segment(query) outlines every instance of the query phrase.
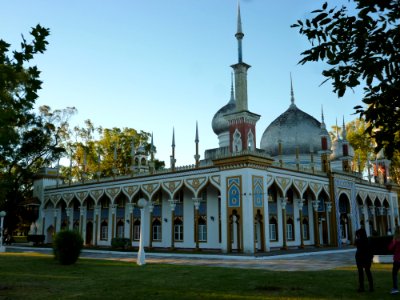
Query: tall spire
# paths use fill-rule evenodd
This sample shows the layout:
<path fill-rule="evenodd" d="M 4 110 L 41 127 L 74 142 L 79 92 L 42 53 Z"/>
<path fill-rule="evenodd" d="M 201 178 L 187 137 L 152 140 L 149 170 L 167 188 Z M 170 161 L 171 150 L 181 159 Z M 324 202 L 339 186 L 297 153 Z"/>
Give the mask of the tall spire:
<path fill-rule="evenodd" d="M 295 100 L 293 88 L 292 77 L 291 73 L 290 72 L 290 77 L 291 93 L 291 106 L 294 106 L 295 104 Z"/>
<path fill-rule="evenodd" d="M 326 126 L 324 120 L 324 116 L 323 107 L 321 104 L 321 129 L 326 129 Z"/>
<path fill-rule="evenodd" d="M 242 40 L 244 36 L 242 29 L 240 8 L 240 4 L 238 0 L 237 26 L 237 31 L 235 35 L 237 40 L 238 48 L 238 63 L 231 66 L 234 70 L 235 78 L 235 94 L 236 108 L 238 112 L 244 111 L 248 111 L 247 86 L 247 71 L 251 66 L 243 62 L 242 44 Z"/>
<path fill-rule="evenodd" d="M 345 123 L 344 119 L 344 115 L 343 117 L 343 122 L 342 135 L 342 139 L 345 140 L 347 139 L 347 135 Z"/>
<path fill-rule="evenodd" d="M 237 23 L 237 32 L 235 35 L 236 39 L 237 37 L 238 45 L 238 62 L 241 63 L 242 63 L 242 40 L 244 35 L 242 31 L 241 17 L 240 10 L 240 1 L 238 0 L 238 4 Z"/>
<path fill-rule="evenodd" d="M 175 156 L 175 139 L 174 126 L 173 128 L 172 143 L 171 147 L 172 145 L 172 155 L 170 157 L 170 162 L 172 171 L 175 171 L 175 165 L 176 161 Z"/>
<path fill-rule="evenodd" d="M 195 138 L 196 152 L 194 157 L 195 159 L 195 165 L 197 169 L 199 166 L 199 161 L 200 157 L 199 152 L 199 144 L 198 127 L 198 123 L 196 120 L 196 131 Z"/>

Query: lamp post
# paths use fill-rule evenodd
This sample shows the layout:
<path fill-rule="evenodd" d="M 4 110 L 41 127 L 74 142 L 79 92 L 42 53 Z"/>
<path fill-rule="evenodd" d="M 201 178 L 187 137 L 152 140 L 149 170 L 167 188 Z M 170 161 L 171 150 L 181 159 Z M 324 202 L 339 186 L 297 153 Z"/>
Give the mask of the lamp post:
<path fill-rule="evenodd" d="M 3 231 L 4 217 L 6 216 L 6 212 L 5 211 L 1 211 L 0 214 L 1 221 L 0 222 L 0 252 L 5 252 L 5 247 L 3 245 Z"/>
<path fill-rule="evenodd" d="M 141 223 L 140 229 L 140 233 L 139 248 L 137 258 L 137 264 L 140 266 L 145 264 L 145 257 L 144 244 L 143 246 L 144 240 L 144 210 L 147 204 L 147 201 L 143 198 L 142 198 L 138 200 L 138 205 L 140 209 L 141 213 L 141 220 L 140 225 Z"/>
<path fill-rule="evenodd" d="M 195 236 L 196 250 L 199 250 L 199 223 L 198 225 L 199 213 L 200 203 L 202 199 L 203 198 L 193 198 L 195 211 Z"/>

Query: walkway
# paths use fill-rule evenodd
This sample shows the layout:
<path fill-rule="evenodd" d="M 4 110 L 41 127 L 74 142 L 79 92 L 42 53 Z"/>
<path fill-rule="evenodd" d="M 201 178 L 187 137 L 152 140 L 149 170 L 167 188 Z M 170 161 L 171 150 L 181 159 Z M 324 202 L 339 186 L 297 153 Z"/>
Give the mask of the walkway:
<path fill-rule="evenodd" d="M 172 253 L 146 253 L 146 264 L 166 264 L 189 265 L 197 265 L 219 267 L 231 267 L 251 269 L 261 269 L 279 271 L 312 271 L 333 269 L 338 267 L 355 266 L 355 258 L 354 260 L 355 248 L 347 249 L 322 250 L 313 252 L 304 252 L 294 253 L 289 250 L 283 254 L 279 252 L 275 255 L 257 256 L 206 254 Z M 81 258 L 105 259 L 132 262 L 136 263 L 136 252 L 122 252 L 84 249 L 81 254 Z M 18 246 L 6 246 L 6 252 L 32 252 L 37 253 L 52 254 L 52 248 L 45 248 Z"/>

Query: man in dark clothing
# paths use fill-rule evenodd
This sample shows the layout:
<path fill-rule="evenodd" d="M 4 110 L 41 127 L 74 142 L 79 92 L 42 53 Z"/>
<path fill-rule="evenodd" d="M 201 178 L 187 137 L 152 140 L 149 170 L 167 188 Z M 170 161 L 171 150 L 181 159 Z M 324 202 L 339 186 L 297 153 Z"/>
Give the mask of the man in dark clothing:
<path fill-rule="evenodd" d="M 373 280 L 370 268 L 371 268 L 372 260 L 373 257 L 371 248 L 370 248 L 366 232 L 364 228 L 361 228 L 356 231 L 356 238 L 355 242 L 357 249 L 355 257 L 358 271 L 359 281 L 359 285 L 358 292 L 364 292 L 364 269 L 369 283 L 369 291 L 373 292 Z"/>

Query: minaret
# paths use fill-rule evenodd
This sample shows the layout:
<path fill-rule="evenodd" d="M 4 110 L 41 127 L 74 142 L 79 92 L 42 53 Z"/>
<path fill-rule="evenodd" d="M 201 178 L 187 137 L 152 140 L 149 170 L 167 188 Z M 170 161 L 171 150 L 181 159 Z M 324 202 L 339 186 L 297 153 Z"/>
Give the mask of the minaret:
<path fill-rule="evenodd" d="M 172 155 L 170 157 L 171 171 L 175 171 L 175 165 L 176 161 L 175 156 L 175 138 L 174 129 L 173 127 L 172 143 Z"/>
<path fill-rule="evenodd" d="M 342 140 L 342 152 L 343 156 L 342 161 L 342 167 L 343 171 L 348 172 L 352 171 L 351 170 L 351 166 L 352 158 L 349 153 L 349 143 L 347 140 L 347 134 L 344 120 L 344 116 L 343 115 Z"/>
<path fill-rule="evenodd" d="M 154 153 L 155 152 L 154 149 L 153 136 L 153 132 L 151 135 L 150 156 L 150 158 L 149 167 L 150 173 L 153 174 L 155 170 Z"/>
<path fill-rule="evenodd" d="M 196 129 L 195 138 L 196 152 L 194 157 L 195 159 L 195 167 L 198 168 L 199 166 L 199 161 L 200 157 L 199 152 L 199 144 L 198 127 L 198 123 L 196 120 Z"/>
<path fill-rule="evenodd" d="M 330 151 L 328 147 L 328 139 L 329 135 L 326 129 L 326 126 L 324 120 L 324 115 L 322 105 L 321 107 L 321 129 L 320 133 L 321 143 L 321 151 L 319 151 L 319 153 L 321 157 L 321 168 L 323 172 L 328 172 L 329 170 L 329 164 L 328 157 L 330 153 Z"/>
<path fill-rule="evenodd" d="M 237 29 L 235 36 L 238 44 L 238 63 L 231 66 L 234 70 L 235 78 L 236 105 L 236 107 L 238 112 L 243 111 L 248 111 L 247 86 L 247 71 L 251 66 L 243 62 L 242 42 L 244 35 L 242 31 L 242 27 L 240 9 L 240 4 L 238 1 Z"/>
<path fill-rule="evenodd" d="M 259 120 L 260 116 L 248 111 L 247 84 L 247 71 L 251 66 L 243 62 L 242 42 L 244 35 L 242 29 L 240 6 L 238 2 L 237 25 L 237 31 L 235 35 L 238 45 L 238 63 L 231 66 L 233 69 L 235 77 L 235 88 L 236 112 L 228 114 L 224 116 L 229 121 L 229 149 L 231 153 L 239 153 L 245 151 L 254 151 L 256 148 L 256 122 Z"/>

